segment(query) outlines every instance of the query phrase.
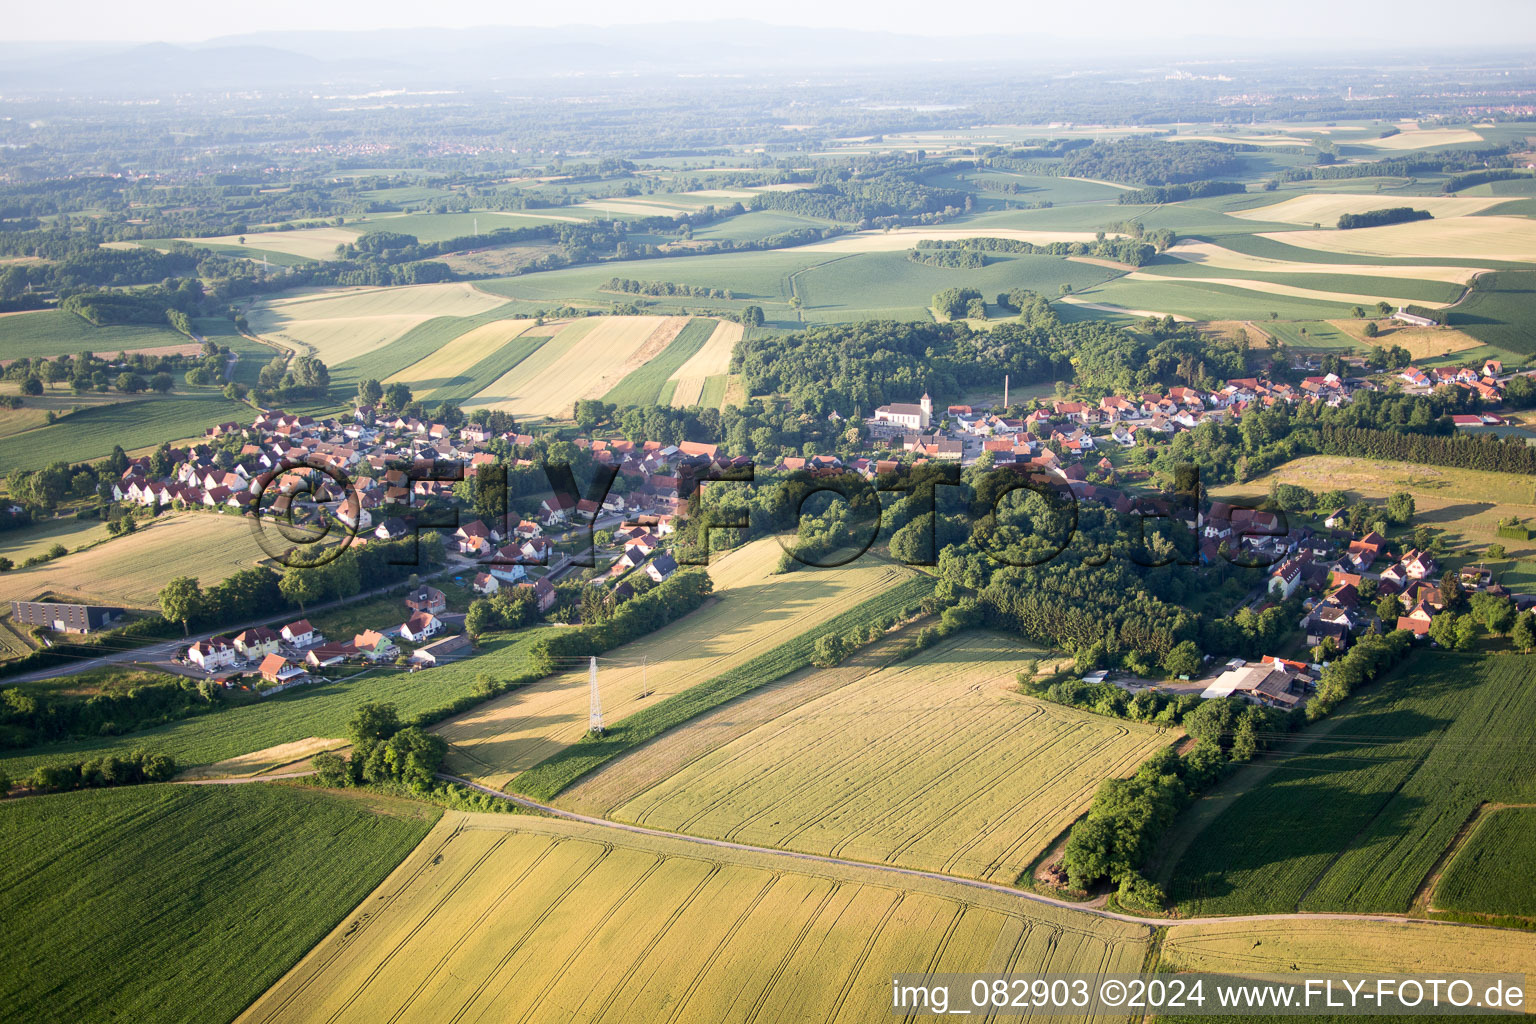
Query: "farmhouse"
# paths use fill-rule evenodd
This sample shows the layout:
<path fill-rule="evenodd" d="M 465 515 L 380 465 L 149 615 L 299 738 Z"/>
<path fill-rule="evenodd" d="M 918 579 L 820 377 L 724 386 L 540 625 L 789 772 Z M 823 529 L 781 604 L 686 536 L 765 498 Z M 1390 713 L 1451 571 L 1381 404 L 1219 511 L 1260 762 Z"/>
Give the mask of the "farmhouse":
<path fill-rule="evenodd" d="M 12 621 L 18 625 L 40 627 L 58 632 L 84 634 L 109 627 L 123 615 L 123 608 L 45 602 L 23 601 L 12 601 Z"/>
<path fill-rule="evenodd" d="M 1206 699 L 1240 696 L 1252 702 L 1285 709 L 1293 708 L 1302 703 L 1305 694 L 1315 681 L 1305 673 L 1305 666 L 1298 662 L 1267 658 L 1261 663 L 1242 663 L 1238 658 L 1200 694 Z"/>

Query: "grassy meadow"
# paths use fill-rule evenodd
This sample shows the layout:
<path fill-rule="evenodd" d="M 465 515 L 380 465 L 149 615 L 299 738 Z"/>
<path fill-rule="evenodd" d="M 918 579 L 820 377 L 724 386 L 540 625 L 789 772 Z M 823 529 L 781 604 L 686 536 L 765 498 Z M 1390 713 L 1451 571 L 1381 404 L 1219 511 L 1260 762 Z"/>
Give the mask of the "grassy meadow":
<path fill-rule="evenodd" d="M 866 1022 L 888 1015 L 890 975 L 902 970 L 1059 972 L 1088 971 L 1135 972 L 1144 956 L 1148 931 L 944 882 L 888 878 L 860 868 L 803 864 L 544 818 L 449 814 L 362 908 L 246 1011 L 245 1024 L 395 1020 L 402 1024 L 453 1019 L 546 1020 L 553 1006 L 572 1019 L 596 1022 L 672 1021 L 676 1024 L 710 1024 L 727 1020 Z"/>
<path fill-rule="evenodd" d="M 13 927 L 0 976 L 0 993 L 10 1018 L 41 1024 L 109 1020 L 222 1024 L 233 1019 L 348 914 L 426 836 L 440 812 L 430 806 L 372 795 L 338 794 L 287 786 L 192 786 L 155 785 L 42 796 L 0 802 L 4 857 L 0 857 L 0 908 Z"/>
<path fill-rule="evenodd" d="M 1151 727 L 1131 725 L 1022 697 L 1015 692 L 1017 673 L 1043 653 L 1001 635 L 977 632 L 954 637 L 905 661 L 883 666 L 878 644 L 838 668 L 806 671 L 665 734 L 579 783 L 561 799 L 589 813 L 670 831 L 1013 883 L 1084 809 L 1102 778 L 1128 774 L 1170 737 Z"/>

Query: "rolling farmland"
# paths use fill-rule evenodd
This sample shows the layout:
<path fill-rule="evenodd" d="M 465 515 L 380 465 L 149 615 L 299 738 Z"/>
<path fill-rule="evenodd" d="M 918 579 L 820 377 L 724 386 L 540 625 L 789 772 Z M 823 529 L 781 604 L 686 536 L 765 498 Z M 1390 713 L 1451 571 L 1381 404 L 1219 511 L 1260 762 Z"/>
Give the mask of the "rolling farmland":
<path fill-rule="evenodd" d="M 905 662 L 883 668 L 870 664 L 852 680 L 828 686 L 826 675 L 842 681 L 845 669 L 820 670 L 733 703 L 725 716 L 733 723 L 756 720 L 755 704 L 771 709 L 755 727 L 702 750 L 691 722 L 606 767 L 569 792 L 572 805 L 619 820 L 732 841 L 926 869 L 1010 883 L 1084 810 L 1102 778 L 1129 773 L 1170 737 L 1151 727 L 1121 723 L 1015 694 L 1019 668 L 1041 652 L 999 635 L 972 632 L 949 640 Z M 718 721 L 698 726 L 718 736 Z"/>
<path fill-rule="evenodd" d="M 683 841 L 635 835 L 559 820 L 449 813 L 410 858 L 346 921 L 239 1019 L 245 1024 L 394 1020 L 403 1024 L 449 1020 L 543 1021 L 559 1006 L 564 1019 L 609 1022 L 825 1021 L 858 1024 L 887 1016 L 891 973 L 902 970 L 1136 971 L 1144 953 L 1147 931 L 934 880 L 887 878 L 867 869 L 790 862 L 766 855 L 701 848 Z"/>
<path fill-rule="evenodd" d="M 1276 769 L 1230 803 L 1192 842 L 1177 867 L 1170 895 L 1187 914 L 1344 910 L 1403 912 L 1469 815 L 1483 802 L 1529 802 L 1536 798 L 1536 740 L 1522 724 L 1536 717 L 1536 691 L 1528 684 L 1535 659 L 1517 654 L 1479 657 L 1423 649 L 1386 680 L 1356 694 L 1327 721 L 1315 743 L 1305 734 L 1282 743 L 1271 759 Z"/>
<path fill-rule="evenodd" d="M 1536 271 L 1501 272 L 1479 279 L 1478 284 L 1451 315 L 1451 323 L 1483 342 L 1526 356 L 1536 354 Z"/>
<path fill-rule="evenodd" d="M 403 382 L 424 393 L 451 383 L 492 352 L 518 337 L 535 322 L 529 319 L 508 319 L 493 321 L 470 329 L 433 351 L 422 359 L 388 376 L 381 383 Z"/>
<path fill-rule="evenodd" d="M 74 355 L 84 350 L 106 357 L 125 351 L 129 353 L 195 344 L 187 336 L 172 329 L 168 323 L 155 325 L 132 324 L 96 326 L 76 314 L 60 310 L 37 311 L 0 315 L 0 360 L 43 356 Z"/>
<path fill-rule="evenodd" d="M 629 374 L 603 397 L 605 401 L 620 405 L 652 405 L 658 403 L 669 383 L 677 381 L 681 367 L 696 360 L 698 354 L 725 325 L 725 321 L 701 318 L 686 321 L 663 351 Z"/>
<path fill-rule="evenodd" d="M 1285 274 L 1333 274 L 1362 277 L 1402 278 L 1468 285 L 1482 270 L 1476 267 L 1426 265 L 1416 266 L 1349 263 L 1305 262 L 1249 254 L 1207 242 L 1182 241 L 1165 251 L 1166 255 L 1207 267 L 1224 270 Z"/>
<path fill-rule="evenodd" d="M 434 807 L 373 795 L 346 796 L 286 786 L 201 787 L 157 785 L 42 796 L 0 803 L 5 855 L 0 861 L 0 913 L 11 923 L 7 955 L 0 971 L 0 994 L 10 1018 L 43 1024 L 116 1019 L 140 1022 L 228 1021 L 281 976 L 366 896 L 428 832 L 439 813 Z"/>
<path fill-rule="evenodd" d="M 353 243 L 361 236 L 359 231 L 342 228 L 326 227 L 322 228 L 306 228 L 283 231 L 250 232 L 245 235 L 243 245 L 239 235 L 180 239 L 195 245 L 211 245 L 237 252 L 253 250 L 249 255 L 259 259 L 263 250 L 284 254 L 308 260 L 323 261 L 337 258 L 336 247 Z"/>
<path fill-rule="evenodd" d="M 1431 902 L 1432 909 L 1506 916 L 1536 917 L 1536 889 L 1530 885 L 1530 865 L 1536 862 L 1536 806 L 1485 810 L 1465 844 L 1454 856 L 1433 892 Z"/>
<path fill-rule="evenodd" d="M 1331 253 L 1409 258 L 1448 258 L 1526 262 L 1536 262 L 1536 220 L 1514 216 L 1491 215 L 1427 220 L 1387 226 L 1361 228 L 1345 231 L 1328 229 L 1265 233 L 1258 236 L 1287 244 Z"/>
<path fill-rule="evenodd" d="M 838 569 L 802 569 L 774 576 L 781 550 L 773 538 L 764 538 L 716 559 L 709 569 L 716 594 L 705 606 L 646 638 L 609 652 L 600 682 L 610 721 L 615 723 L 746 663 L 841 611 L 845 611 L 913 576 L 912 571 L 866 556 Z M 449 771 L 500 789 L 518 774 L 578 741 L 587 729 L 587 669 L 585 663 L 499 697 L 435 727 L 452 745 L 446 763 Z"/>
<path fill-rule="evenodd" d="M 375 351 L 402 337 L 411 329 L 437 316 L 463 317 L 485 312 L 504 304 L 497 298 L 484 294 L 465 282 L 397 287 L 326 290 L 267 300 L 253 305 L 247 316 L 254 333 L 299 351 L 312 350 L 329 365 L 335 366 Z"/>
<path fill-rule="evenodd" d="M 14 569 L 0 576 L 0 600 L 31 599 L 44 593 L 66 600 L 144 608 L 156 608 L 158 592 L 168 579 L 180 575 L 196 576 L 204 587 L 214 585 L 240 569 L 250 567 L 269 557 L 254 537 L 251 520 L 241 516 L 209 513 L 165 513 L 132 533 L 38 566 Z M 275 548 L 286 547 L 273 528 L 268 530 Z"/>
<path fill-rule="evenodd" d="M 1409 206 L 1418 210 L 1426 210 L 1436 219 L 1466 216 L 1481 212 L 1504 201 L 1498 198 L 1475 198 L 1444 196 L 1386 196 L 1369 194 L 1331 193 L 1316 192 L 1285 199 L 1277 203 L 1233 212 L 1232 216 L 1247 219 L 1310 226 L 1317 222 L 1326 228 L 1333 227 L 1343 214 L 1359 214 L 1396 206 Z"/>
<path fill-rule="evenodd" d="M 464 401 L 465 407 L 504 410 L 523 417 L 545 418 L 568 417 L 577 398 L 600 398 L 631 373 L 662 352 L 681 329 L 684 319 L 653 316 L 587 317 L 568 324 L 531 355 Z"/>

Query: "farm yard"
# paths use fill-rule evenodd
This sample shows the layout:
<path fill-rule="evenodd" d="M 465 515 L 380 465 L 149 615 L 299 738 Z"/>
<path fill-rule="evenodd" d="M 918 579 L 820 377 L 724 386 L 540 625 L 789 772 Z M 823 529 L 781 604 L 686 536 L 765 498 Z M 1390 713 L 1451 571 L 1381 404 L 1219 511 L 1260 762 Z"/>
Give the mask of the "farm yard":
<path fill-rule="evenodd" d="M 642 640 L 625 645 L 600 658 L 600 684 L 609 721 L 617 723 L 755 659 L 840 612 L 844 612 L 914 576 L 913 571 L 868 556 L 836 569 L 800 568 L 788 574 L 774 574 L 782 550 L 771 536 L 715 558 L 709 569 L 715 593 L 706 605 Z M 501 789 L 519 774 L 580 740 L 587 730 L 587 664 L 581 664 L 497 698 L 434 727 L 450 743 L 447 771 Z"/>
<path fill-rule="evenodd" d="M 452 1019 L 532 1020 L 556 1005 L 574 1019 L 620 1022 L 667 1020 L 680 1024 L 714 1024 L 726 1020 L 866 1022 L 888 1014 L 891 974 L 901 971 L 1135 972 L 1141 964 L 1149 931 L 925 878 L 892 879 L 869 869 L 794 862 L 557 820 L 449 812 L 416 851 L 357 912 L 239 1018 L 241 1024 L 395 1020 L 405 1024 Z"/>
<path fill-rule="evenodd" d="M 1266 761 L 1274 768 L 1250 789 L 1234 795 L 1189 846 L 1174 872 L 1170 896 L 1185 915 L 1260 913 L 1303 911 L 1405 912 L 1436 863 L 1470 816 L 1483 801 L 1516 803 L 1536 801 L 1536 739 L 1521 725 L 1536 716 L 1536 693 L 1529 684 L 1534 659 L 1514 654 L 1479 656 L 1422 650 L 1386 679 L 1355 694 L 1315 735 L 1282 741 Z"/>
<path fill-rule="evenodd" d="M 330 793 L 289 786 L 207 786 L 153 785 L 7 800 L 0 804 L 7 856 L 0 861 L 0 910 L 7 921 L 27 924 L 11 930 L 0 988 L 10 1018 L 45 1024 L 119 1018 L 148 1024 L 230 1020 L 281 976 L 374 888 L 427 834 L 441 812 L 418 803 L 380 796 Z M 312 870 L 317 863 L 344 865 L 344 870 Z"/>
<path fill-rule="evenodd" d="M 734 726 L 721 731 L 718 721 L 693 721 L 596 772 L 561 799 L 586 812 L 670 831 L 1012 883 L 1083 812 L 1102 778 L 1130 774 L 1152 751 L 1172 741 L 1164 732 L 1029 699 L 1015 693 L 1017 673 L 1042 653 L 999 635 L 972 632 L 946 641 L 904 662 L 880 668 L 873 654 L 851 680 L 849 668 L 818 670 L 744 698 L 719 714 Z M 695 727 L 719 738 L 714 747 L 693 737 Z"/>
<path fill-rule="evenodd" d="M 61 600 L 105 604 L 144 609 L 157 607 L 157 595 L 167 579 L 183 575 L 197 577 L 204 587 L 214 585 L 241 569 L 250 567 L 270 557 L 254 536 L 252 522 L 243 516 L 196 512 L 163 514 L 134 532 L 45 563 L 0 574 L 0 601 L 27 600 L 46 594 Z M 272 529 L 274 546 L 281 543 Z"/>

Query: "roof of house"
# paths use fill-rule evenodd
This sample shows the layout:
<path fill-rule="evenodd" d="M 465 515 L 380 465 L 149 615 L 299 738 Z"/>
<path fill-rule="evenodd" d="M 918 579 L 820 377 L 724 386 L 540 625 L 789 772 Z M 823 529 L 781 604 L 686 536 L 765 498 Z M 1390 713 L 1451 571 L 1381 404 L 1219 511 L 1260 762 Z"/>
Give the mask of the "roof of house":
<path fill-rule="evenodd" d="M 282 627 L 283 632 L 292 635 L 300 635 L 313 632 L 314 628 L 310 622 L 306 619 L 301 619 L 290 623 Z"/>

